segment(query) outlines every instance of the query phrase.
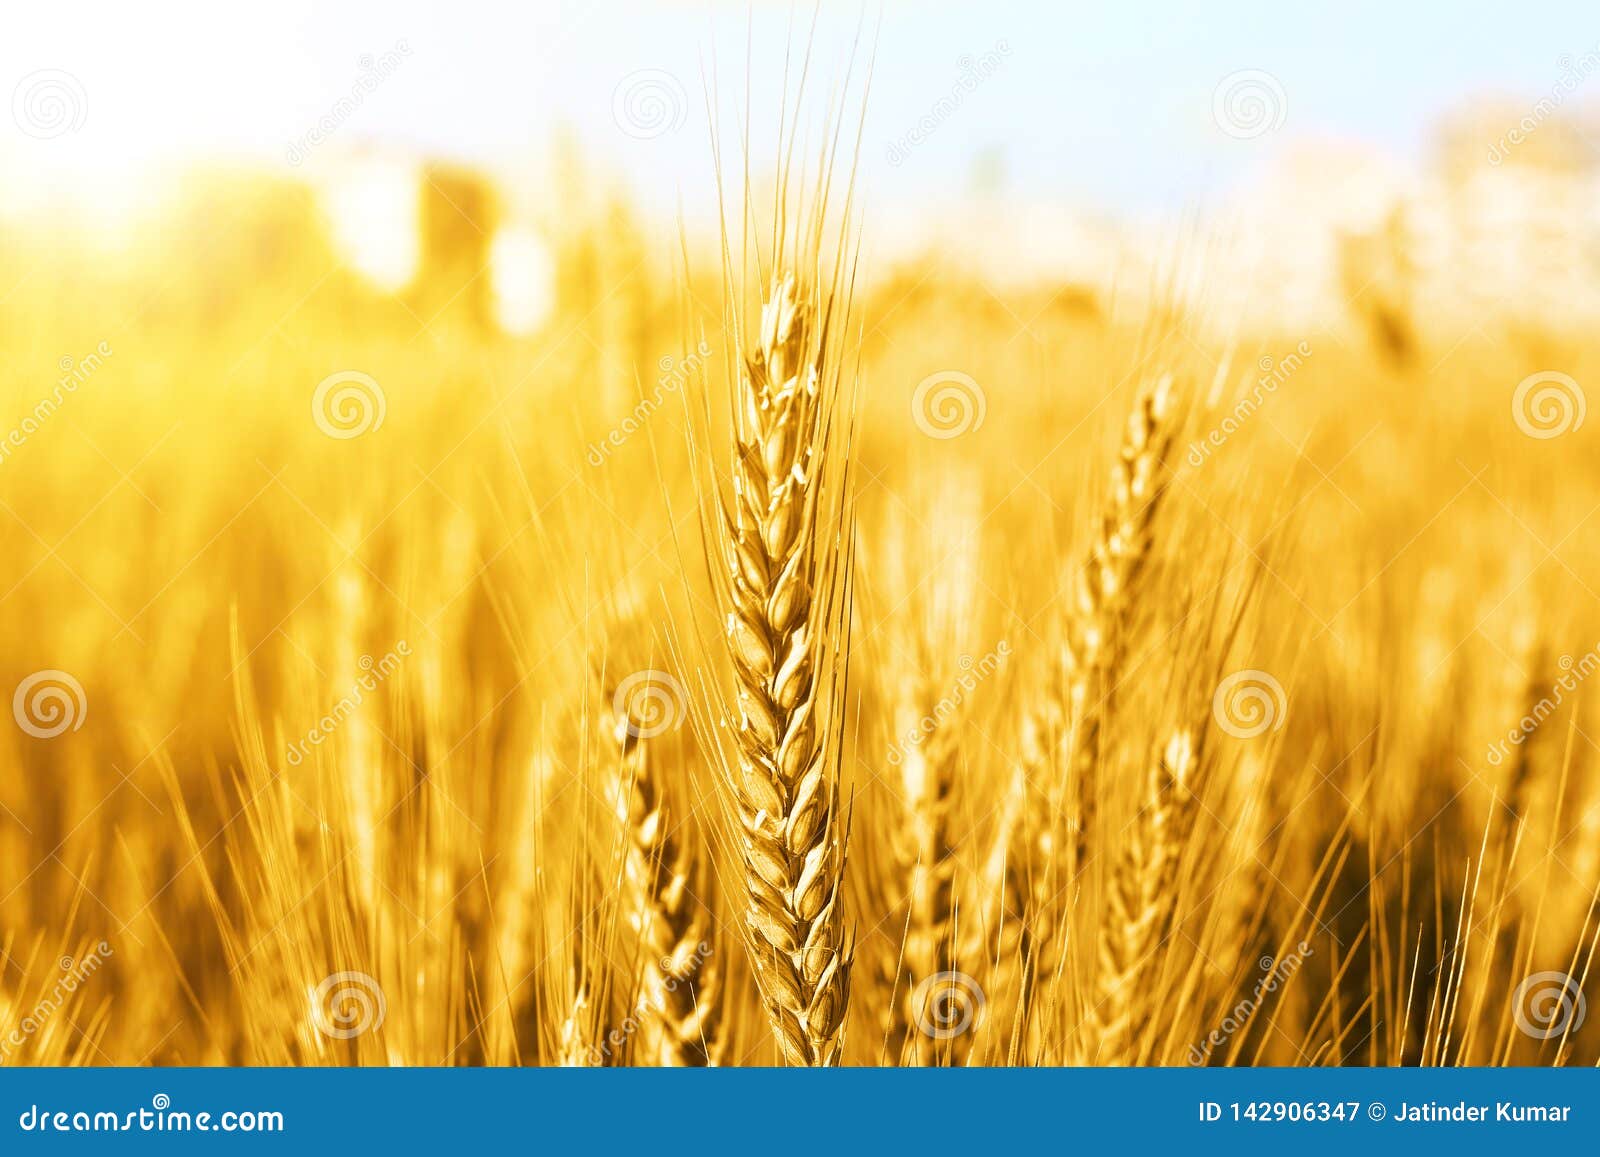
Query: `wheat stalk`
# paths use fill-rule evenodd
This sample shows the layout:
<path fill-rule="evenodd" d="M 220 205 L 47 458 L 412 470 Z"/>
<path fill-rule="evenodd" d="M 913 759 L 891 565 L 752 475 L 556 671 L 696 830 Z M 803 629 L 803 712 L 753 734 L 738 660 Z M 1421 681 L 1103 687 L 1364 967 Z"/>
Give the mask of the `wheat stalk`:
<path fill-rule="evenodd" d="M 840 888 L 845 865 L 846 824 L 841 813 L 838 772 L 842 663 L 847 628 L 849 521 L 841 495 L 830 488 L 844 482 L 830 458 L 837 452 L 833 419 L 839 370 L 829 350 L 831 309 L 790 275 L 776 281 L 762 306 L 758 339 L 737 376 L 731 496 L 721 502 L 726 643 L 736 674 L 735 766 L 730 777 L 748 893 L 745 919 L 758 986 L 785 1058 L 793 1064 L 836 1064 L 847 1003 L 853 944 L 846 927 Z"/>

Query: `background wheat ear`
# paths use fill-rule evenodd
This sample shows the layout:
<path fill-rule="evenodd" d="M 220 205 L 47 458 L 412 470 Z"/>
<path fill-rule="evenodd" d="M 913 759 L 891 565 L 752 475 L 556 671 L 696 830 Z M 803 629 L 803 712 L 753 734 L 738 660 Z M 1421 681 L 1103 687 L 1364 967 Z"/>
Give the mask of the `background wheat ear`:
<path fill-rule="evenodd" d="M 1142 389 L 1129 418 L 1112 472 L 1109 498 L 1076 581 L 1073 608 L 1065 634 L 1066 679 L 1069 711 L 1067 769 L 1073 792 L 1076 864 L 1082 867 L 1096 812 L 1099 788 L 1096 779 L 1117 676 L 1126 652 L 1130 622 L 1137 603 L 1138 585 L 1151 552 L 1153 527 L 1171 467 L 1169 457 L 1174 435 L 1175 378 L 1165 372 Z"/>
<path fill-rule="evenodd" d="M 690 828 L 679 829 L 683 821 L 669 810 L 661 766 L 671 749 L 637 721 L 614 687 L 605 701 L 616 762 L 612 799 L 622 831 L 627 920 L 638 937 L 641 979 L 642 1056 L 653 1066 L 712 1066 L 719 1058 L 720 991 L 710 949 L 711 916 L 702 900 L 707 877 Z M 647 680 L 641 694 L 655 693 Z"/>
<path fill-rule="evenodd" d="M 1097 988 L 1086 1022 L 1085 1060 L 1102 1064 L 1137 1062 L 1151 1003 L 1148 993 L 1155 957 L 1167 932 L 1174 908 L 1174 878 L 1185 844 L 1199 758 L 1193 734 L 1186 729 L 1174 732 L 1149 764 L 1136 815 L 1125 828 L 1101 922 L 1097 948 Z"/>
<path fill-rule="evenodd" d="M 977 712 L 1004 692 L 997 686 L 979 686 L 997 674 L 1009 647 L 980 613 L 982 483 L 970 474 L 954 471 L 933 488 L 914 513 L 894 505 L 873 532 L 870 569 L 863 568 L 863 633 L 882 648 L 864 646 L 860 666 L 873 671 L 893 730 L 886 756 L 893 804 L 888 830 L 875 829 L 872 836 L 893 852 L 876 863 L 865 858 L 851 886 L 860 903 L 881 915 L 880 939 L 893 942 L 892 960 L 880 960 L 878 971 L 893 999 L 879 1006 L 885 1057 L 922 1064 L 963 1064 L 976 1033 L 937 1037 L 924 1029 L 938 976 L 975 969 L 985 950 L 972 931 L 980 922 L 968 916 L 968 872 L 961 861 L 970 823 L 968 782 L 979 767 L 978 750 L 987 720 Z M 881 590 L 885 601 L 874 609 L 871 604 Z"/>
<path fill-rule="evenodd" d="M 1022 797 L 1018 816 L 998 829 L 991 860 L 1007 894 L 994 898 L 1001 910 L 1018 908 L 1031 956 L 1017 986 L 1019 1034 L 1026 1038 L 1032 1005 L 1044 986 L 1059 989 L 1069 928 L 1068 893 L 1091 859 L 1105 736 L 1111 731 L 1114 684 L 1125 657 L 1140 586 L 1153 546 L 1153 527 L 1173 469 L 1171 454 L 1178 426 L 1176 377 L 1164 370 L 1141 385 L 1113 463 L 1108 498 L 1096 521 L 1087 552 L 1069 576 L 1070 603 L 1060 621 L 1054 661 L 1047 664 L 1040 694 L 1026 707 L 1022 725 L 1021 754 L 1012 789 Z"/>

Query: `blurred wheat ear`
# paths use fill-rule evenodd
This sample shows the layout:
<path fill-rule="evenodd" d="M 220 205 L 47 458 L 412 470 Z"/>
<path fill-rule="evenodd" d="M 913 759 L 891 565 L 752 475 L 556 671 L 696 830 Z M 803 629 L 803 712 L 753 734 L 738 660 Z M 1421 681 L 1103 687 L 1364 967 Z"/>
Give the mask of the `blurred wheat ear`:
<path fill-rule="evenodd" d="M 1065 895 L 1090 861 L 1105 743 L 1116 675 L 1123 662 L 1130 620 L 1137 607 L 1139 581 L 1151 552 L 1154 520 L 1171 470 L 1176 395 L 1173 376 L 1164 372 L 1141 389 L 1129 418 L 1112 470 L 1111 490 L 1085 557 L 1073 576 L 1072 603 L 1060 630 L 1060 663 L 1052 666 L 1024 721 L 1022 758 L 1011 790 L 1022 797 L 1013 821 L 1001 826 L 992 858 L 1006 894 L 994 898 L 1000 909 L 1021 917 L 1027 953 L 1018 993 L 1017 1029 L 1024 1034 L 1039 985 L 1053 982 L 1061 974 L 1068 922 Z"/>
<path fill-rule="evenodd" d="M 667 1067 L 712 1065 L 718 1061 L 720 990 L 706 946 L 711 938 L 710 915 L 697 896 L 697 878 L 703 876 L 694 847 L 680 837 L 668 808 L 660 769 L 653 766 L 650 736 L 642 734 L 626 711 L 614 706 L 610 715 L 616 762 L 613 803 L 623 830 L 623 864 L 629 921 L 640 938 L 645 996 L 648 1006 L 644 1020 L 643 1051 L 650 1064 Z"/>
<path fill-rule="evenodd" d="M 1073 615 L 1069 621 L 1064 650 L 1070 708 L 1068 770 L 1076 808 L 1076 865 L 1081 869 L 1097 811 L 1098 785 L 1094 776 L 1102 761 L 1102 742 L 1118 673 L 1126 650 L 1128 623 L 1136 604 L 1138 583 L 1151 551 L 1154 519 L 1166 484 L 1173 433 L 1174 386 L 1171 374 L 1164 374 L 1142 391 L 1129 418 L 1113 470 L 1110 498 L 1078 578 Z"/>
<path fill-rule="evenodd" d="M 1152 762 L 1143 787 L 1140 810 L 1124 832 L 1099 933 L 1097 990 L 1085 1025 L 1090 1039 L 1084 1049 L 1087 1061 L 1103 1064 L 1136 1064 L 1151 1003 L 1147 992 L 1154 969 L 1154 957 L 1166 935 L 1174 904 L 1174 879 L 1186 838 L 1194 799 L 1194 775 L 1200 759 L 1191 732 L 1176 731 Z"/>

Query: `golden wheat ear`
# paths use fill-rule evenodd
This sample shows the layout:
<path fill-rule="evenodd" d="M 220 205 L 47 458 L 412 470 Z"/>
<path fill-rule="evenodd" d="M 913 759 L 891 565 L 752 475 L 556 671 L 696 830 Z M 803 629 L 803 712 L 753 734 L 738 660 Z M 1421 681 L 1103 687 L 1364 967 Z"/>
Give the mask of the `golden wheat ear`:
<path fill-rule="evenodd" d="M 812 179 L 790 179 L 797 128 L 780 129 L 777 183 L 767 251 L 751 241 L 755 213 L 746 179 L 735 246 L 724 214 L 722 266 L 730 383 L 722 464 L 695 471 L 701 486 L 701 521 L 730 677 L 714 688 L 707 720 L 720 734 L 705 746 L 718 754 L 723 835 L 742 886 L 743 936 L 768 1023 L 786 1063 L 813 1067 L 840 1063 L 856 939 L 847 919 L 843 891 L 850 815 L 841 793 L 850 639 L 855 516 L 852 468 L 857 409 L 857 350 L 846 351 L 857 248 L 851 236 L 853 191 L 847 178 L 837 204 L 828 202 L 844 125 L 830 116 L 824 125 L 825 149 Z M 859 131 L 846 170 L 853 173 L 860 145 Z M 703 417 L 708 438 L 714 428 L 709 403 Z M 713 130 L 719 189 L 723 168 Z"/>
<path fill-rule="evenodd" d="M 846 822 L 841 807 L 839 779 L 845 647 L 848 633 L 848 505 L 835 490 L 845 479 L 831 460 L 842 451 L 834 422 L 838 363 L 826 345 L 828 304 L 792 274 L 775 281 L 762 304 L 758 339 L 737 380 L 730 492 L 720 503 L 726 648 L 734 670 L 733 760 L 726 770 L 747 892 L 745 922 L 757 981 L 784 1055 L 792 1064 L 836 1064 L 848 998 L 851 948 L 842 902 Z"/>

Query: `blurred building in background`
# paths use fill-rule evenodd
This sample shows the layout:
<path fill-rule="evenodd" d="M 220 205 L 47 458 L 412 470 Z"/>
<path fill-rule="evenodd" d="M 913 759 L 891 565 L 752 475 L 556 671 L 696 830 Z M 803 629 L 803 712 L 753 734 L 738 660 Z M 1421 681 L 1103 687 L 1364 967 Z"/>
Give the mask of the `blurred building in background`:
<path fill-rule="evenodd" d="M 422 169 L 419 192 L 418 228 L 420 237 L 418 269 L 409 291 L 414 307 L 424 319 L 434 320 L 449 315 L 474 328 L 484 330 L 495 324 L 490 265 L 493 241 L 500 227 L 502 213 L 498 191 L 487 175 L 454 165 L 433 163 Z"/>

